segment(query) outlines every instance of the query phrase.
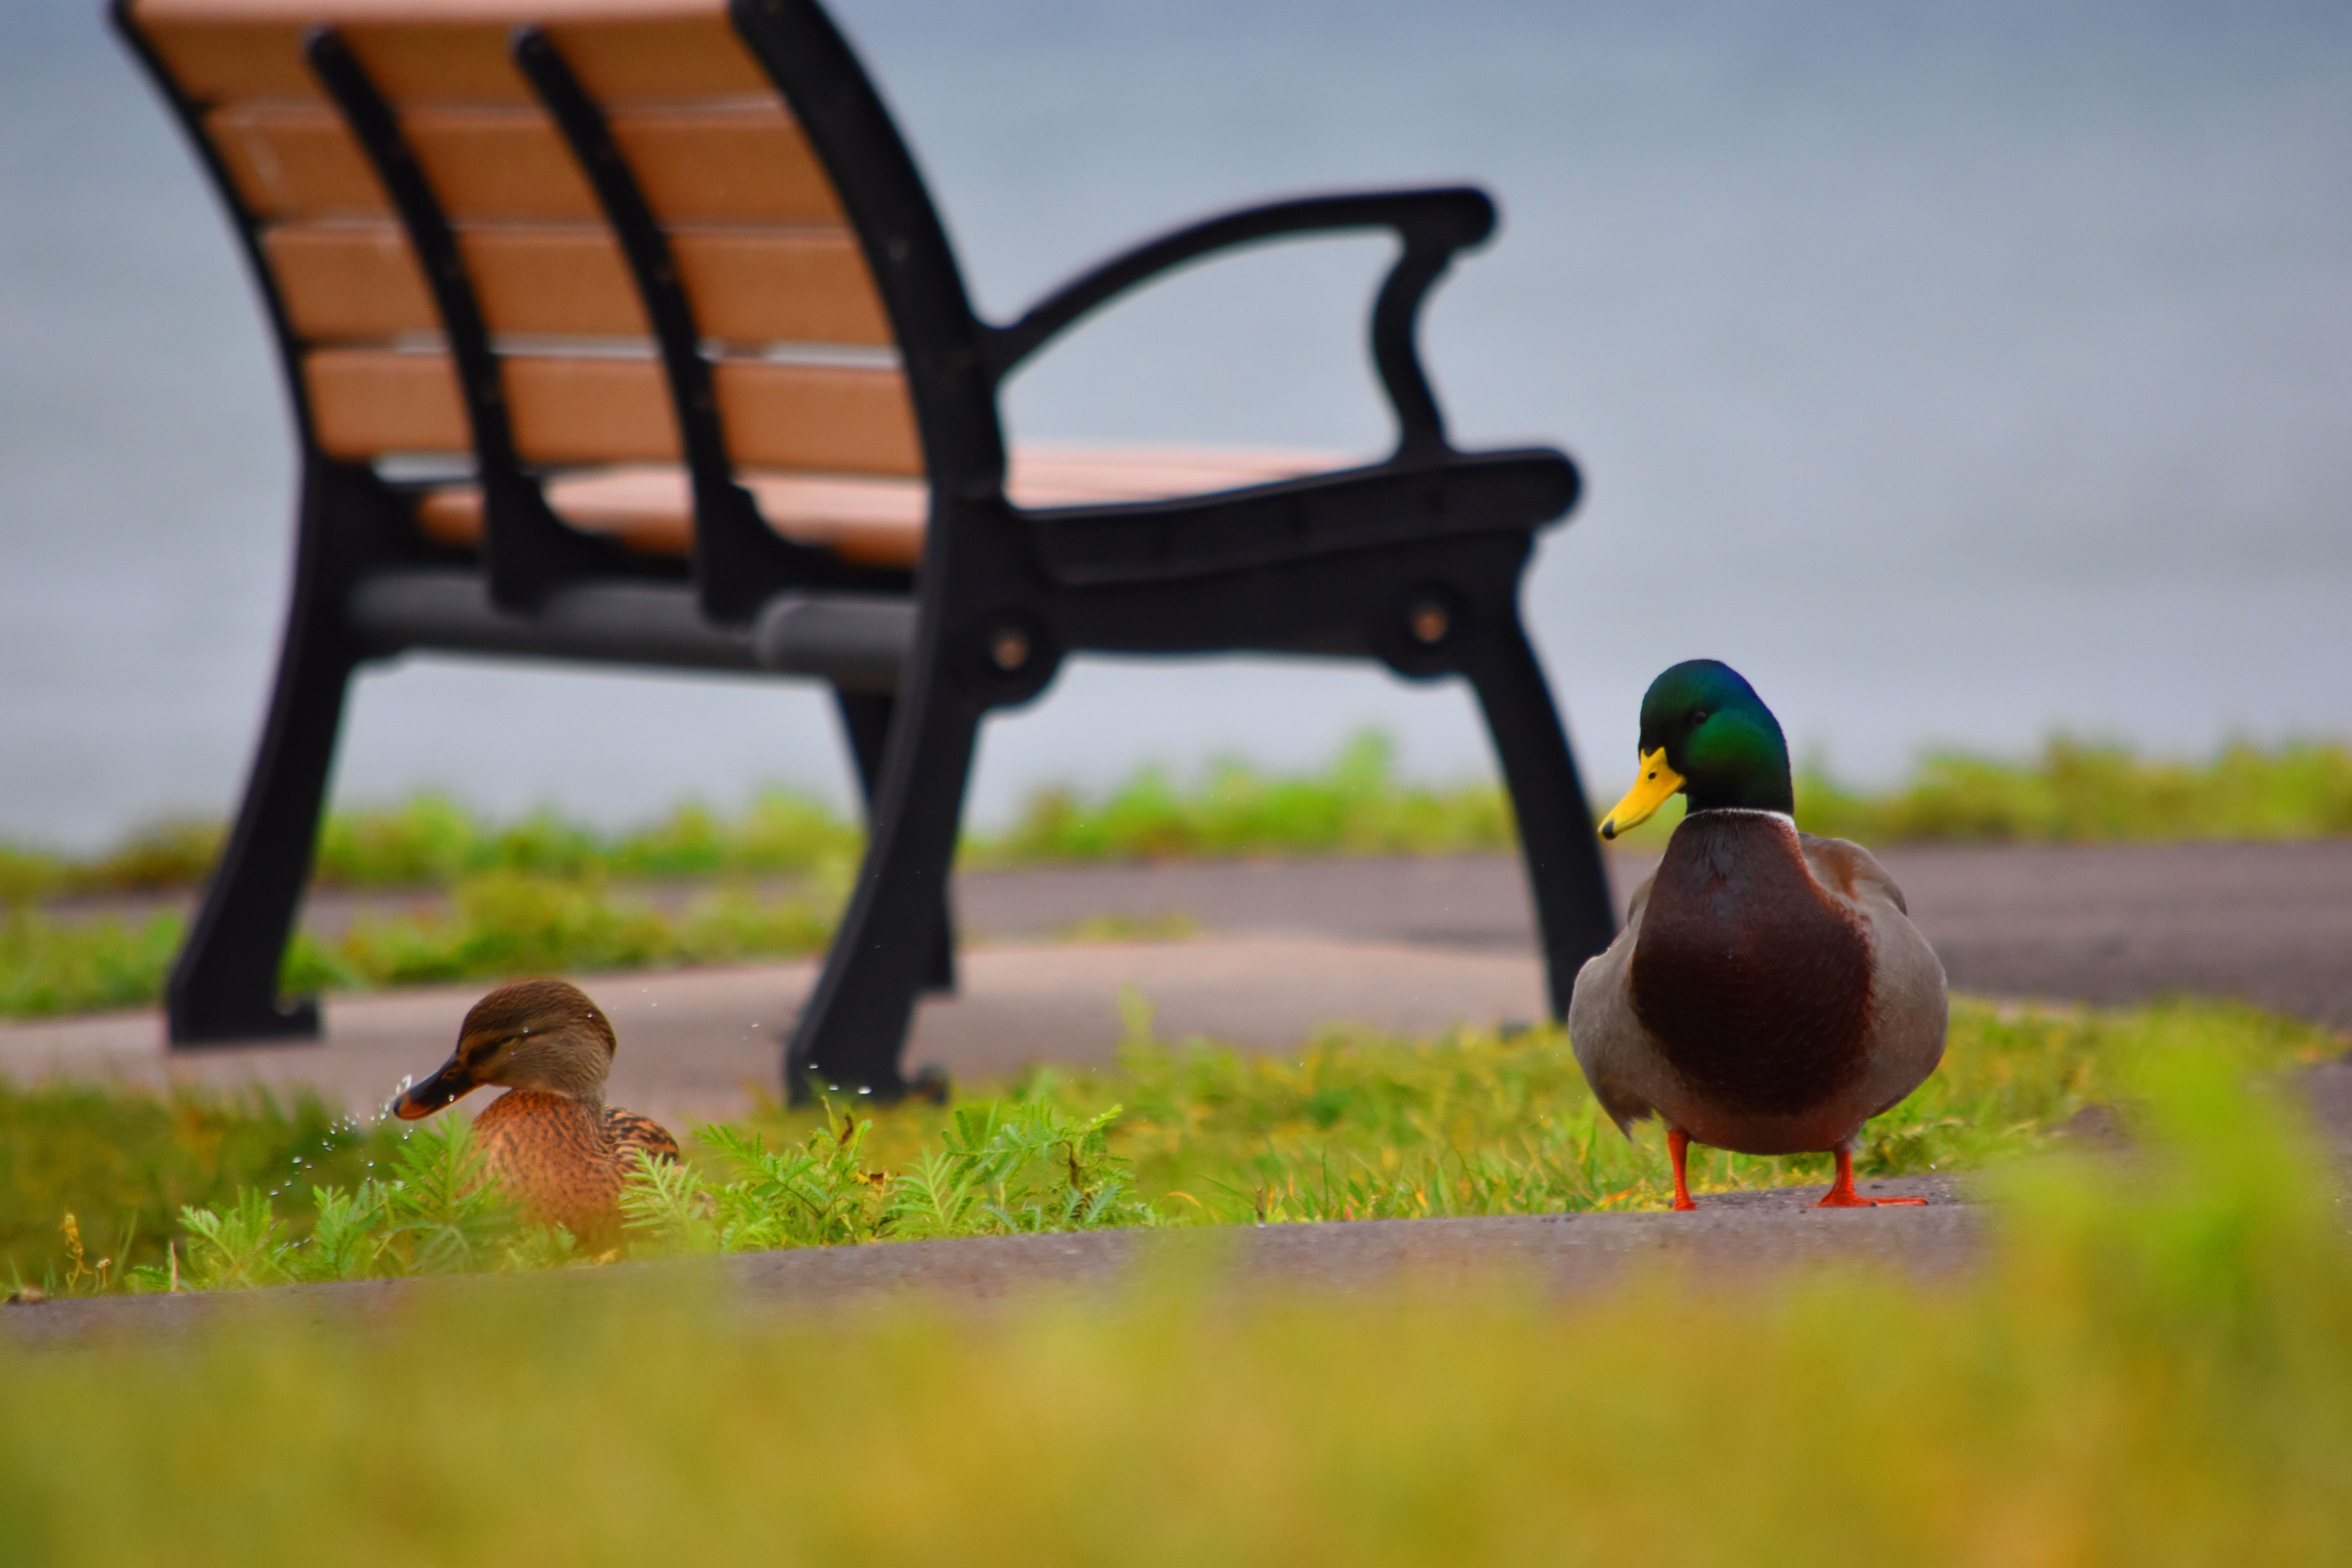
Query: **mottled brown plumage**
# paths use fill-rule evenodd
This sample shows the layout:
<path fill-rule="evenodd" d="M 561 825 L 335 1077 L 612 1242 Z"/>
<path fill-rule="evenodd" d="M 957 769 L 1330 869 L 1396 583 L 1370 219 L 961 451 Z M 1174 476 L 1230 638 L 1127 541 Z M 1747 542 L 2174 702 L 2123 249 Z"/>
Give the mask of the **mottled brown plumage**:
<path fill-rule="evenodd" d="M 509 1088 L 478 1117 L 473 1132 L 488 1174 L 537 1223 L 563 1226 L 593 1248 L 609 1247 L 619 1239 L 618 1195 L 642 1153 L 656 1160 L 676 1161 L 678 1146 L 668 1132 L 648 1118 L 604 1106 L 603 1091 L 617 1044 L 609 1020 L 584 994 L 563 981 L 542 979 L 512 983 L 489 993 L 468 1012 L 451 1058 L 435 1074 L 403 1095 L 394 1112 L 409 1121 L 430 1114 L 485 1083 Z"/>

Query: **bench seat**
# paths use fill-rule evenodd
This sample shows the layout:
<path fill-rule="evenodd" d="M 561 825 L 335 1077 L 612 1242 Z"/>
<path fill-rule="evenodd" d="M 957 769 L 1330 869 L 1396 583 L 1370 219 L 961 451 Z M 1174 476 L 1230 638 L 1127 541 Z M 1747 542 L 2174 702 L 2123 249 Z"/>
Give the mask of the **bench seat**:
<path fill-rule="evenodd" d="M 1276 449 L 1015 447 L 1009 465 L 1008 495 L 1015 504 L 1030 510 L 1165 499 L 1244 488 L 1339 467 L 1346 460 L 1332 455 Z M 929 502 L 928 487 L 919 479 L 749 471 L 738 475 L 771 527 L 794 542 L 830 550 L 854 564 L 912 569 L 919 560 Z M 583 531 L 616 539 L 647 554 L 685 556 L 692 544 L 692 504 L 688 473 L 676 465 L 626 465 L 553 479 L 544 489 L 556 515 Z M 418 504 L 417 524 L 433 541 L 449 547 L 478 548 L 483 529 L 480 492 L 469 484 L 431 489 Z"/>

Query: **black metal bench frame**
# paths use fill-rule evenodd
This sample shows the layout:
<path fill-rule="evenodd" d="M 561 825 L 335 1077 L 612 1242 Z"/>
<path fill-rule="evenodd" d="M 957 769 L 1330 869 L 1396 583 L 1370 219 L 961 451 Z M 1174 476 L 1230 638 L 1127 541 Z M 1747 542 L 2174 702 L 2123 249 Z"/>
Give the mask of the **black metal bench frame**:
<path fill-rule="evenodd" d="M 1464 454 L 1451 446 L 1414 346 L 1419 307 L 1456 254 L 1490 236 L 1493 204 L 1470 187 L 1326 195 L 1252 207 L 1178 230 L 1100 264 L 1004 327 L 979 320 L 913 159 L 855 54 L 814 0 L 731 0 L 733 24 L 806 131 L 863 248 L 898 341 L 932 498 L 922 561 L 912 579 L 785 542 L 767 527 L 733 474 L 693 318 L 667 246 L 599 112 L 541 32 L 516 28 L 511 52 L 573 152 L 619 240 L 658 341 L 694 500 L 694 552 L 681 564 L 635 555 L 570 528 L 552 513 L 507 429 L 496 356 L 447 223 L 386 105 L 331 29 L 310 35 L 310 62 L 383 180 L 438 304 L 472 426 L 486 535 L 478 558 L 434 547 L 412 527 L 413 490 L 320 450 L 307 405 L 297 340 L 260 248 L 260 232 L 177 87 L 115 0 L 116 24 L 179 114 L 243 238 L 282 352 L 302 456 L 293 595 L 268 715 L 237 821 L 166 990 L 174 1047 L 316 1033 L 315 1003 L 280 1004 L 277 975 L 308 879 L 348 680 L 362 662 L 420 648 L 815 677 L 832 682 L 869 798 L 870 839 L 853 897 L 783 1063 L 787 1090 L 852 1085 L 887 1098 L 905 1090 L 899 1059 L 919 992 L 953 982 L 947 884 L 979 725 L 988 712 L 1037 697 L 1070 654 L 1257 652 L 1372 659 L 1411 679 L 1466 678 L 1479 699 L 1517 813 L 1556 1015 L 1563 1015 L 1577 968 L 1614 934 L 1605 876 L 1574 760 L 1517 606 L 1535 531 L 1573 507 L 1580 479 L 1567 458 L 1546 448 Z M 1129 289 L 1217 252 L 1283 237 L 1390 230 L 1402 249 L 1371 309 L 1370 348 L 1401 434 L 1384 462 L 1207 496 L 1122 505 L 1024 510 L 1008 501 L 998 392 L 1004 379 L 1058 333 Z"/>

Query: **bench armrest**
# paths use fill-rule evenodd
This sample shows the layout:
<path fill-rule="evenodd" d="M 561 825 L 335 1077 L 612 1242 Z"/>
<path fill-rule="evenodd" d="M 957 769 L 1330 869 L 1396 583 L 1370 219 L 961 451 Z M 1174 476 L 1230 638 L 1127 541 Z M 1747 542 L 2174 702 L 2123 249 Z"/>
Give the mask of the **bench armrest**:
<path fill-rule="evenodd" d="M 992 373 L 999 382 L 1047 341 L 1106 302 L 1145 281 L 1214 252 L 1286 237 L 1387 227 L 1399 235 L 1403 249 L 1375 300 L 1370 328 L 1373 358 L 1402 428 L 1399 458 L 1441 455 L 1448 449 L 1436 402 L 1419 362 L 1413 332 L 1421 302 L 1457 252 L 1489 237 L 1496 217 L 1491 198 L 1474 187 L 1440 187 L 1327 195 L 1283 201 L 1235 211 L 1181 228 L 1116 256 L 1053 292 L 1008 326 L 992 329 L 988 341 Z"/>

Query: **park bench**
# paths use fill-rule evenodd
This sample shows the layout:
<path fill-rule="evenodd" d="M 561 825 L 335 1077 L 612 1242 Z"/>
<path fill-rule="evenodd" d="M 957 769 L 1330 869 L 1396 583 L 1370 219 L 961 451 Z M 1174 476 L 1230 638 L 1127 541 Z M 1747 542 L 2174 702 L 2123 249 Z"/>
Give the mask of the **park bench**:
<path fill-rule="evenodd" d="M 1579 477 L 1550 449 L 1464 453 L 1450 446 L 1413 343 L 1420 303 L 1456 254 L 1492 232 L 1489 199 L 1467 187 L 1320 195 L 1245 209 L 1181 229 L 1104 262 L 1004 326 L 978 320 L 915 163 L 851 48 L 811 0 L 121 0 L 114 19 L 184 124 L 242 237 L 280 350 L 301 454 L 294 583 L 270 707 L 240 810 L 167 988 L 173 1046 L 316 1033 L 315 1005 L 280 1002 L 278 975 L 309 873 L 348 680 L 361 663 L 423 649 L 795 676 L 832 683 L 868 796 L 869 845 L 847 911 L 786 1055 L 787 1088 L 819 1079 L 892 1095 L 917 994 L 952 977 L 947 884 L 979 722 L 1038 695 L 1069 655 L 1257 652 L 1377 660 L 1411 678 L 1466 677 L 1481 700 L 1517 812 L 1557 1011 L 1613 922 L 1576 766 L 1516 605 L 1534 532 L 1573 506 Z M 1401 249 L 1371 308 L 1370 349 L 1400 433 L 1385 460 L 1344 468 L 1276 452 L 1006 452 L 996 400 L 1003 380 L 1056 334 L 1128 289 L 1220 250 L 1296 236 L 1389 230 Z"/>

